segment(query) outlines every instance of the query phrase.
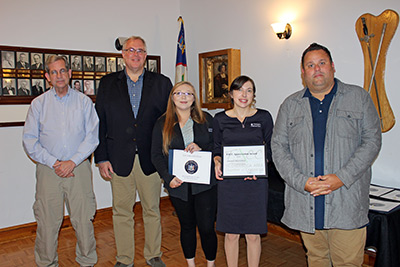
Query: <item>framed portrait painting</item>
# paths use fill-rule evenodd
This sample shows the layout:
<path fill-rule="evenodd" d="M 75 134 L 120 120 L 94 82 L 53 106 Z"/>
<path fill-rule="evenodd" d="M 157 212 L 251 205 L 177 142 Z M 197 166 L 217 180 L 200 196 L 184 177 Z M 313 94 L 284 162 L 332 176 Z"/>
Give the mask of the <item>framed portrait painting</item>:
<path fill-rule="evenodd" d="M 199 54 L 199 79 L 200 99 L 202 108 L 215 109 L 220 108 L 229 109 L 231 106 L 230 98 L 228 93 L 230 84 L 235 78 L 241 74 L 241 70 L 240 49 L 229 49 L 207 52 Z"/>

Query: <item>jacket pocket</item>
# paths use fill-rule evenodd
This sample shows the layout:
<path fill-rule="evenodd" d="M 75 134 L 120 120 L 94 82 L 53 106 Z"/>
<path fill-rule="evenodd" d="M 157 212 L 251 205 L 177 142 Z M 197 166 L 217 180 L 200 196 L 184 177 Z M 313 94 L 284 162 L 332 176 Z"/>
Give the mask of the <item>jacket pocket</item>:
<path fill-rule="evenodd" d="M 340 110 L 338 109 L 336 113 L 337 120 L 336 121 L 336 127 L 338 131 L 337 132 L 339 137 L 354 139 L 358 139 L 359 135 L 360 125 L 361 119 L 362 121 L 363 116 L 362 112 L 354 111 Z"/>
<path fill-rule="evenodd" d="M 287 123 L 288 133 L 288 139 L 290 144 L 296 144 L 302 142 L 302 138 L 305 131 L 305 123 L 304 116 L 299 116 L 297 117 L 289 118 Z"/>

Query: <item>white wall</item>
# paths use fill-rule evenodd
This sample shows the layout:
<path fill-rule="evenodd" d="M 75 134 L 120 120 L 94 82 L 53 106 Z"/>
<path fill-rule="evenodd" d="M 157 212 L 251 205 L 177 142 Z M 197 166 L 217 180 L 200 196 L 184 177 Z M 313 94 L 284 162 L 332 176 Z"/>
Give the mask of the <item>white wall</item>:
<path fill-rule="evenodd" d="M 228 48 L 241 49 L 242 73 L 253 77 L 257 86 L 257 106 L 269 110 L 275 118 L 280 104 L 286 96 L 301 88 L 300 55 L 311 42 L 319 42 L 331 50 L 337 71 L 336 76 L 345 82 L 363 85 L 363 57 L 361 47 L 355 32 L 355 22 L 364 12 L 377 15 L 389 8 L 400 13 L 400 0 L 355 0 L 351 1 L 305 0 L 301 1 L 289 0 L 179 0 L 168 0 L 137 1 L 119 0 L 55 1 L 1 0 L 0 44 L 62 49 L 115 52 L 113 44 L 116 36 L 142 35 L 148 43 L 149 54 L 162 55 L 162 73 L 173 78 L 178 29 L 177 18 L 180 14 L 184 18 L 189 70 L 189 80 L 198 88 L 198 53 Z M 33 221 L 32 207 L 34 194 L 34 166 L 22 151 L 21 140 L 21 127 L 0 128 L 0 228 Z M 373 181 L 379 184 L 400 187 L 400 161 L 395 152 L 400 151 L 400 143 L 396 137 L 400 135 L 397 123 L 392 130 L 384 134 L 382 150 L 373 168 Z M 400 116 L 399 90 L 400 78 L 400 33 L 396 32 L 389 48 L 386 65 L 386 91 L 396 117 Z M 294 35 L 288 40 L 278 40 L 269 25 L 280 20 L 287 11 L 295 16 L 291 23 Z M 98 176 L 98 170 L 94 169 L 94 186 L 99 208 L 108 206 L 112 203 L 109 185 Z M 0 121 L 24 120 L 27 106 L 0 106 Z"/>
<path fill-rule="evenodd" d="M 258 107 L 268 109 L 275 118 L 280 104 L 290 94 L 302 88 L 300 72 L 300 62 L 301 54 L 310 43 L 315 42 L 321 43 L 329 48 L 332 54 L 336 69 L 336 76 L 344 82 L 356 84 L 363 86 L 364 78 L 364 65 L 362 50 L 355 31 L 355 22 L 362 14 L 369 13 L 377 16 L 387 9 L 393 9 L 400 14 L 400 0 L 352 0 L 323 1 L 313 0 L 251 0 L 247 1 L 235 0 L 205 0 L 201 1 L 191 0 L 181 0 L 181 10 L 185 20 L 186 43 L 188 48 L 189 80 L 198 86 L 198 53 L 228 48 L 241 49 L 241 67 L 242 73 L 248 75 L 254 79 L 257 87 L 256 98 Z M 400 188 L 400 158 L 397 153 L 400 149 L 400 143 L 397 139 L 400 135 L 400 127 L 399 122 L 388 132 L 383 134 L 383 146 L 378 158 L 373 166 L 373 183 Z M 396 117 L 400 119 L 400 74 L 400 29 L 398 29 L 391 43 L 387 54 L 385 86 L 388 97 Z M 270 24 L 281 21 L 281 17 L 288 13 L 295 17 L 290 22 L 293 28 L 292 37 L 288 40 L 279 40 L 272 31 Z"/>
<path fill-rule="evenodd" d="M 84 0 L 55 1 L 45 0 L 34 1 L 24 0 L 19 1 L 9 0 L 2 0 L 0 4 L 1 13 L 0 20 L 0 45 L 92 51 L 117 52 L 114 47 L 116 37 L 121 36 L 140 35 L 146 40 L 148 48 L 148 55 L 161 55 L 161 70 L 166 76 L 174 78 L 174 72 L 176 45 L 179 28 L 177 20 L 179 16 L 179 0 L 130 1 L 126 0 Z M 0 228 L 26 223 L 34 221 L 32 206 L 34 201 L 35 183 L 35 167 L 23 151 L 21 139 L 22 135 L 22 127 L 11 127 L 9 128 L 0 128 Z M 93 179 L 98 208 L 111 207 L 111 194 L 110 185 L 99 176 L 97 168 L 93 166 Z M 15 121 L 24 121 L 29 105 L 0 105 L 0 122 Z"/>

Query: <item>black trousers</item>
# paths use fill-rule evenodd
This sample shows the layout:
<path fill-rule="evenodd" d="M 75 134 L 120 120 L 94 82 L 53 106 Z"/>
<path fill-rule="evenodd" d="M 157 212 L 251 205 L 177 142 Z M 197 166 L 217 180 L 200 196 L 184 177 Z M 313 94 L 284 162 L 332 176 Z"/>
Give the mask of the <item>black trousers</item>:
<path fill-rule="evenodd" d="M 172 197 L 170 196 L 171 201 L 176 211 L 181 226 L 180 239 L 185 258 L 190 259 L 195 257 L 196 247 L 197 246 L 196 227 L 197 226 L 199 232 L 203 251 L 207 260 L 212 261 L 216 259 L 217 243 L 217 238 L 215 230 L 215 222 L 217 202 L 217 190 L 215 186 L 208 190 L 192 196 L 191 189 L 189 192 L 188 201 L 184 201 L 178 198 Z"/>

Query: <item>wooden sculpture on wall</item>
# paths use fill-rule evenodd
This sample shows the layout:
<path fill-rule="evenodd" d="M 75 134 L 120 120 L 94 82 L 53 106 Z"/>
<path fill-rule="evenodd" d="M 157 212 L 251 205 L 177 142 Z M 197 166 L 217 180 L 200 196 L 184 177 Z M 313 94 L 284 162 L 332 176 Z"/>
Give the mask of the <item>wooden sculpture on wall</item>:
<path fill-rule="evenodd" d="M 387 132 L 395 125 L 395 118 L 386 94 L 384 80 L 387 50 L 397 28 L 399 21 L 399 16 L 394 10 L 386 10 L 377 16 L 367 13 L 362 15 L 357 19 L 355 27 L 362 49 L 364 57 L 364 89 L 369 92 L 377 110 L 380 118 L 382 132 Z"/>

